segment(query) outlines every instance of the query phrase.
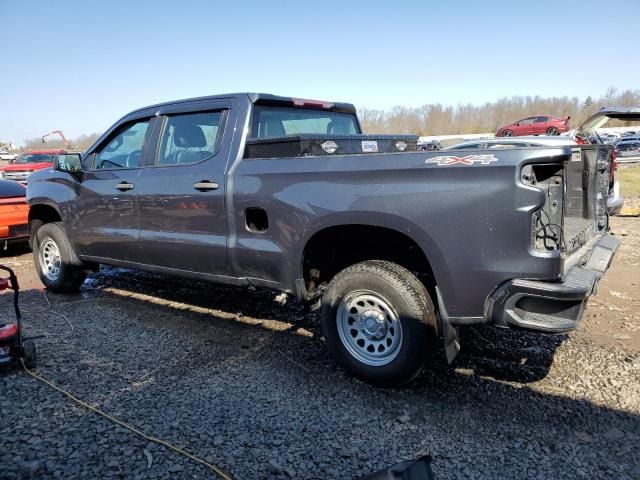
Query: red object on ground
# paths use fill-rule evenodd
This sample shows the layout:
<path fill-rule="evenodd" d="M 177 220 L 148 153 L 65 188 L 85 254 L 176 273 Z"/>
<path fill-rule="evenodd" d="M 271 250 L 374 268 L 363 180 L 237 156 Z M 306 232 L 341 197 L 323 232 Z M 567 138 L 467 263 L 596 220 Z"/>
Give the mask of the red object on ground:
<path fill-rule="evenodd" d="M 17 324 L 13 323 L 9 323 L 11 324 L 0 324 L 0 340 L 4 340 L 10 338 L 11 338 L 17 334 Z"/>

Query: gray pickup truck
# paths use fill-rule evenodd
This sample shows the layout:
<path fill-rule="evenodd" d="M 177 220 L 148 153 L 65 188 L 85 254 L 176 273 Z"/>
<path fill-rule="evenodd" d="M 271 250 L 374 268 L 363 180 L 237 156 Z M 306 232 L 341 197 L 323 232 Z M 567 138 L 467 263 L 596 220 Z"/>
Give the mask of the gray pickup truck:
<path fill-rule="evenodd" d="M 271 288 L 294 295 L 311 309 L 321 308 L 321 326 L 329 349 L 348 372 L 379 385 L 397 385 L 409 381 L 420 372 L 426 356 L 440 350 L 440 342 L 449 361 L 459 352 L 458 328 L 475 323 L 556 333 L 573 330 L 581 319 L 587 300 L 609 265 L 620 242 L 608 234 L 607 197 L 612 171 L 612 146 L 596 145 L 418 152 L 416 136 L 363 136 L 353 105 L 256 94 L 241 93 L 170 102 L 139 109 L 118 120 L 84 155 L 61 155 L 52 169 L 32 174 L 28 187 L 30 234 L 37 271 L 48 290 L 63 292 L 79 289 L 87 274 L 103 263 L 229 284 Z"/>

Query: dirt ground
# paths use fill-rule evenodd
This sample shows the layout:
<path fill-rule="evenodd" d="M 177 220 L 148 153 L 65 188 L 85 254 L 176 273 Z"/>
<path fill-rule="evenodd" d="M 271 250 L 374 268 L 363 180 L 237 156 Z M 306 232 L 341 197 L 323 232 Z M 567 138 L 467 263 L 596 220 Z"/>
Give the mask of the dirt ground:
<path fill-rule="evenodd" d="M 573 334 L 581 336 L 603 345 L 609 345 L 640 353 L 640 217 L 622 217 L 614 216 L 611 221 L 611 233 L 621 240 L 622 244 L 614 259 L 612 266 L 598 286 L 598 294 L 590 298 L 585 316 L 578 330 Z M 640 197 L 628 199 L 627 204 L 636 204 L 640 207 Z"/>

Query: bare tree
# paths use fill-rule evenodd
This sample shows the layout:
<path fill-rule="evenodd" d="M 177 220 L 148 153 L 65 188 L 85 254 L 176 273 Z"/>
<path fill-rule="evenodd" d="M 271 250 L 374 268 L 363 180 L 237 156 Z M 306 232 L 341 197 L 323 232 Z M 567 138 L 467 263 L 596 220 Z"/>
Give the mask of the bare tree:
<path fill-rule="evenodd" d="M 36 137 L 38 138 L 25 139 L 23 150 L 54 149 L 67 149 L 62 139 L 53 138 L 43 143 L 41 137 Z M 84 151 L 88 148 L 99 138 L 100 134 L 96 133 L 84 134 L 68 141 L 73 151 Z"/>
<path fill-rule="evenodd" d="M 538 96 L 518 96 L 501 98 L 494 102 L 488 102 L 482 105 L 462 104 L 455 106 L 437 104 L 429 104 L 416 107 L 397 106 L 388 111 L 367 109 L 363 108 L 358 111 L 364 131 L 368 133 L 404 133 L 422 135 L 435 135 L 494 132 L 502 125 L 533 115 L 572 116 L 571 124 L 576 125 L 602 107 L 614 105 L 631 106 L 640 104 L 640 90 L 627 90 L 619 93 L 614 87 L 610 87 L 604 96 L 594 98 L 590 96 L 583 100 L 576 97 L 555 97 L 545 98 Z M 611 121 L 611 125 L 620 125 L 623 123 Z"/>

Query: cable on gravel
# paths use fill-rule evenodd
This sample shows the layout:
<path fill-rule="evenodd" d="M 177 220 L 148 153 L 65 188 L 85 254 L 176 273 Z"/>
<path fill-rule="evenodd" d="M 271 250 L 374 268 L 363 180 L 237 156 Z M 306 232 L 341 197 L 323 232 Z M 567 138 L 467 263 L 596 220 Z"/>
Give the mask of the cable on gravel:
<path fill-rule="evenodd" d="M 224 480 L 231 480 L 231 477 L 219 468 L 212 464 L 164 440 L 148 435 L 134 427 L 85 402 L 77 397 L 27 368 L 22 358 L 20 361 L 23 369 L 28 375 L 64 395 L 79 405 L 93 412 L 149 441 L 165 447 L 189 459 L 206 467 Z"/>

